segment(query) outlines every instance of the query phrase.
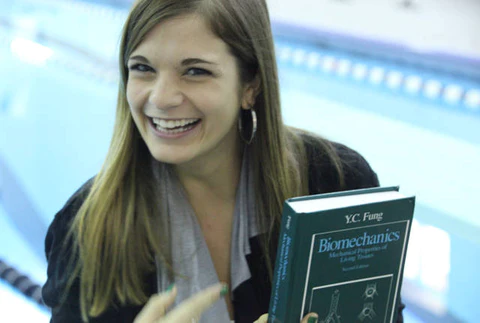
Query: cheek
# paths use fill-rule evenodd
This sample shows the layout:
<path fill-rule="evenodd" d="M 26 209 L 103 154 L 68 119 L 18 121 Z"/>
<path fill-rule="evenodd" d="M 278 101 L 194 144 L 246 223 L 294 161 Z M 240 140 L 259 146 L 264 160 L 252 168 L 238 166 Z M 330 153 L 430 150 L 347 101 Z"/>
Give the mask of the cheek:
<path fill-rule="evenodd" d="M 129 84 L 126 89 L 126 98 L 129 108 L 131 114 L 134 122 L 136 125 L 139 132 L 143 135 L 144 122 L 144 118 L 142 118 L 142 107 L 140 95 L 138 88 Z"/>
<path fill-rule="evenodd" d="M 139 87 L 137 86 L 132 82 L 127 84 L 126 93 L 126 98 L 130 108 L 133 113 L 135 110 L 139 110 L 142 105 L 142 95 Z"/>
<path fill-rule="evenodd" d="M 130 109 L 133 113 L 134 102 L 133 97 L 134 97 L 132 91 L 132 87 L 128 85 L 127 84 L 126 93 L 126 99 Z"/>
<path fill-rule="evenodd" d="M 216 120 L 215 122 L 221 121 L 230 123 L 238 115 L 239 107 L 238 101 L 234 95 L 234 93 L 230 93 L 232 94 L 227 96 L 223 95 L 219 97 L 213 97 L 203 100 L 204 114 L 212 116 Z"/>
<path fill-rule="evenodd" d="M 237 87 L 230 81 L 228 85 L 211 92 L 215 94 L 210 97 L 210 104 L 218 109 L 217 113 L 230 117 L 237 114 L 240 107 L 240 98 Z"/>

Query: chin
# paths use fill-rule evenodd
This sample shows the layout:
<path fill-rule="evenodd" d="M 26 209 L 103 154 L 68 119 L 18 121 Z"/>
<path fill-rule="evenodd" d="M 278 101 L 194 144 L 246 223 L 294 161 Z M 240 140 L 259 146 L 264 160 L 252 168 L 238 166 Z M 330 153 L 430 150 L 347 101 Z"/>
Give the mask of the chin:
<path fill-rule="evenodd" d="M 189 154 L 181 154 L 174 152 L 167 153 L 168 148 L 164 148 L 159 151 L 161 149 L 153 149 L 155 150 L 150 149 L 150 152 L 153 158 L 157 161 L 163 163 L 176 165 L 184 163 L 190 161 L 193 157 Z"/>

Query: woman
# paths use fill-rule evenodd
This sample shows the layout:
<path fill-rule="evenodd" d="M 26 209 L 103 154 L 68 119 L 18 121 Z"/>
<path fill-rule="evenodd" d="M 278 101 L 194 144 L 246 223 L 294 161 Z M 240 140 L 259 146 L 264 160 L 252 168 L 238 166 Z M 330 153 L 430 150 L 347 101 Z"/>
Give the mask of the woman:
<path fill-rule="evenodd" d="M 363 158 L 348 148 L 287 127 L 282 123 L 274 49 L 267 8 L 264 0 L 144 0 L 134 6 L 125 25 L 120 52 L 121 79 L 113 139 L 102 170 L 73 196 L 55 217 L 46 237 L 48 279 L 43 289 L 44 302 L 52 308 L 52 322 L 191 322 L 201 318 L 202 322 L 252 322 L 268 311 L 272 274 L 283 201 L 289 197 L 379 185 L 377 177 Z M 312 312 L 303 321 L 316 322 L 316 315 Z M 267 321 L 264 314 L 258 321 Z"/>

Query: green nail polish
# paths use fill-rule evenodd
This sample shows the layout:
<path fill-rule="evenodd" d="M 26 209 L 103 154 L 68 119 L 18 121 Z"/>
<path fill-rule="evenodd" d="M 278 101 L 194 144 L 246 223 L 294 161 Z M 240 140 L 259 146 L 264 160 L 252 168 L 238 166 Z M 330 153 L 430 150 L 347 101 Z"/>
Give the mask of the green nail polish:
<path fill-rule="evenodd" d="M 227 285 L 223 285 L 222 290 L 221 288 L 220 294 L 221 296 L 225 296 L 228 292 L 228 287 Z"/>
<path fill-rule="evenodd" d="M 173 282 L 170 286 L 169 285 L 165 291 L 166 292 L 168 293 L 172 291 L 172 290 L 175 285 Z"/>
<path fill-rule="evenodd" d="M 317 323 L 318 317 L 312 316 L 308 319 L 307 323 Z"/>

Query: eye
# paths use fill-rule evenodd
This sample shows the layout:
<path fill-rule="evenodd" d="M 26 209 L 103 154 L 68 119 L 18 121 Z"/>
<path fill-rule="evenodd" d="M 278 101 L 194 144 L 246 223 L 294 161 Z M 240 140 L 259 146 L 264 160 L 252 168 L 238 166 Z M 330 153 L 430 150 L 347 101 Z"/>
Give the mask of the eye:
<path fill-rule="evenodd" d="M 190 68 L 186 70 L 185 75 L 190 76 L 197 76 L 212 75 L 212 73 L 211 72 L 201 68 Z"/>
<path fill-rule="evenodd" d="M 146 72 L 150 72 L 154 71 L 150 66 L 143 64 L 134 64 L 130 66 L 129 65 L 129 70 L 132 71 L 136 71 L 144 73 Z"/>

